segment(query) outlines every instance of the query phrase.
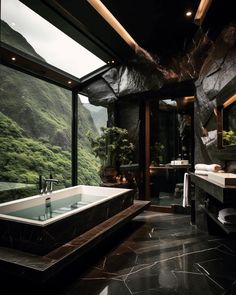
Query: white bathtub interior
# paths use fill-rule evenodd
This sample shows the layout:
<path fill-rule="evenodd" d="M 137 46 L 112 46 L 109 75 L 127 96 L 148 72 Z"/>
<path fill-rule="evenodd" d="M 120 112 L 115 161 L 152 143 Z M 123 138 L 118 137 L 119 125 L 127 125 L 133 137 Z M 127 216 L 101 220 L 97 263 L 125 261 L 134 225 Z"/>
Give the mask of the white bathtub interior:
<path fill-rule="evenodd" d="M 23 199 L 5 203 L 0 205 L 0 218 L 7 219 L 17 220 L 21 222 L 31 223 L 39 225 L 44 225 L 73 214 L 95 205 L 99 204 L 126 192 L 130 191 L 129 189 L 109 188 L 94 186 L 79 185 L 77 186 L 60 190 L 48 194 L 38 195 Z"/>

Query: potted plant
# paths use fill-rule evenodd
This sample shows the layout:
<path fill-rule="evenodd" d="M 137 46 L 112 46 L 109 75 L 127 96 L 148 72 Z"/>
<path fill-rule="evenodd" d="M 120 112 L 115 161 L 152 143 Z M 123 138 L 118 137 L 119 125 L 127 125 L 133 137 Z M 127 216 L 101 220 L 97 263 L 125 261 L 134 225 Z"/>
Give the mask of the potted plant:
<path fill-rule="evenodd" d="M 103 181 L 110 181 L 114 180 L 120 165 L 126 164 L 130 163 L 133 153 L 134 147 L 132 143 L 127 139 L 128 133 L 126 129 L 115 127 L 102 127 L 101 129 L 102 133 L 98 136 L 94 138 L 93 134 L 89 132 L 88 137 L 90 141 L 92 149 L 95 155 L 100 158 L 101 164 L 100 175 Z"/>

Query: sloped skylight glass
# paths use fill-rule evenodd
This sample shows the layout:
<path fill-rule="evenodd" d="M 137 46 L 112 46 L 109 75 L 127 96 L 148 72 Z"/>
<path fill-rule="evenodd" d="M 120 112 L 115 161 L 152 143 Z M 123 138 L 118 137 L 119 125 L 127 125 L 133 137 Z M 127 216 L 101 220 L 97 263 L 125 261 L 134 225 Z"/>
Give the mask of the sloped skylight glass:
<path fill-rule="evenodd" d="M 39 58 L 37 54 L 41 56 L 46 62 L 60 69 L 77 77 L 81 77 L 105 65 L 105 62 L 100 59 L 61 31 L 23 4 L 17 0 L 1 0 L 1 19 L 7 23 L 11 28 L 21 34 L 34 49 L 37 52 L 35 53 L 27 47 L 22 44 L 8 34 L 12 32 L 9 27 L 5 26 L 7 33 L 6 35 L 1 32 L 1 40 L 6 43 L 29 54 L 33 55 Z"/>

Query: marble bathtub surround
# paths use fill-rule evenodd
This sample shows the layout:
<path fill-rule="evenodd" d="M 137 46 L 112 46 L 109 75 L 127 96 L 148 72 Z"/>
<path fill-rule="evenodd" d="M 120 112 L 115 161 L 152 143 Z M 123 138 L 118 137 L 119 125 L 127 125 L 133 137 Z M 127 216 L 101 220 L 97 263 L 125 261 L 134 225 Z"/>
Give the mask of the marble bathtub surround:
<path fill-rule="evenodd" d="M 236 241 L 228 238 L 210 236 L 190 225 L 190 216 L 176 215 L 146 211 L 135 218 L 127 229 L 125 234 L 118 239 L 106 240 L 104 244 L 94 250 L 81 267 L 81 262 L 75 263 L 57 277 L 54 281 L 39 289 L 39 293 L 66 295 L 75 295 L 79 294 L 88 295 L 176 295 L 236 295 Z M 30 293 L 34 289 L 23 283 L 19 291 Z"/>
<path fill-rule="evenodd" d="M 33 280 L 36 282 L 45 282 L 72 262 L 81 257 L 91 249 L 101 242 L 104 239 L 119 229 L 129 221 L 144 210 L 151 204 L 147 201 L 135 201 L 133 205 L 127 208 L 113 216 L 89 230 L 73 239 L 50 252 L 44 255 L 38 255 L 29 253 L 6 247 L 0 247 L 0 271 L 15 275 L 29 280 Z"/>
<path fill-rule="evenodd" d="M 85 209 L 52 223 L 42 226 L 10 220 L 0 219 L 0 246 L 12 248 L 31 253 L 40 255 L 44 255 L 82 234 L 125 209 L 133 205 L 134 194 L 133 190 L 126 190 L 128 191 L 113 198 Z"/>

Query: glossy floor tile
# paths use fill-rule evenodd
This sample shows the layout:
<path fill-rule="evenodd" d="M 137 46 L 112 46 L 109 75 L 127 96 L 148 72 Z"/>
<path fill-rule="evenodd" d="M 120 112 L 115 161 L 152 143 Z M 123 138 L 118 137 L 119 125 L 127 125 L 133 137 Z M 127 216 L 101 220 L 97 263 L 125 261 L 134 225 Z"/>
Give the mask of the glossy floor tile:
<path fill-rule="evenodd" d="M 151 200 L 153 205 L 164 206 L 178 205 L 182 205 L 183 201 L 182 197 L 176 198 L 174 195 L 174 193 L 166 192 L 160 192 L 158 197 L 156 197 L 154 196 Z"/>
<path fill-rule="evenodd" d="M 151 295 L 155 294 L 172 295 L 236 295 L 236 241 L 226 238 L 209 236 L 198 231 L 195 227 L 190 225 L 190 216 L 156 213 L 148 211 L 141 214 L 119 233 L 119 237 L 115 235 L 97 248 L 82 262 L 77 262 L 68 268 L 52 281 L 44 287 L 40 286 L 36 288 L 28 283 L 20 283 L 17 294 L 31 294 L 34 289 L 34 294 L 97 295 Z M 7 286 L 8 277 L 6 279 L 1 294 L 11 294 L 11 287 Z"/>

